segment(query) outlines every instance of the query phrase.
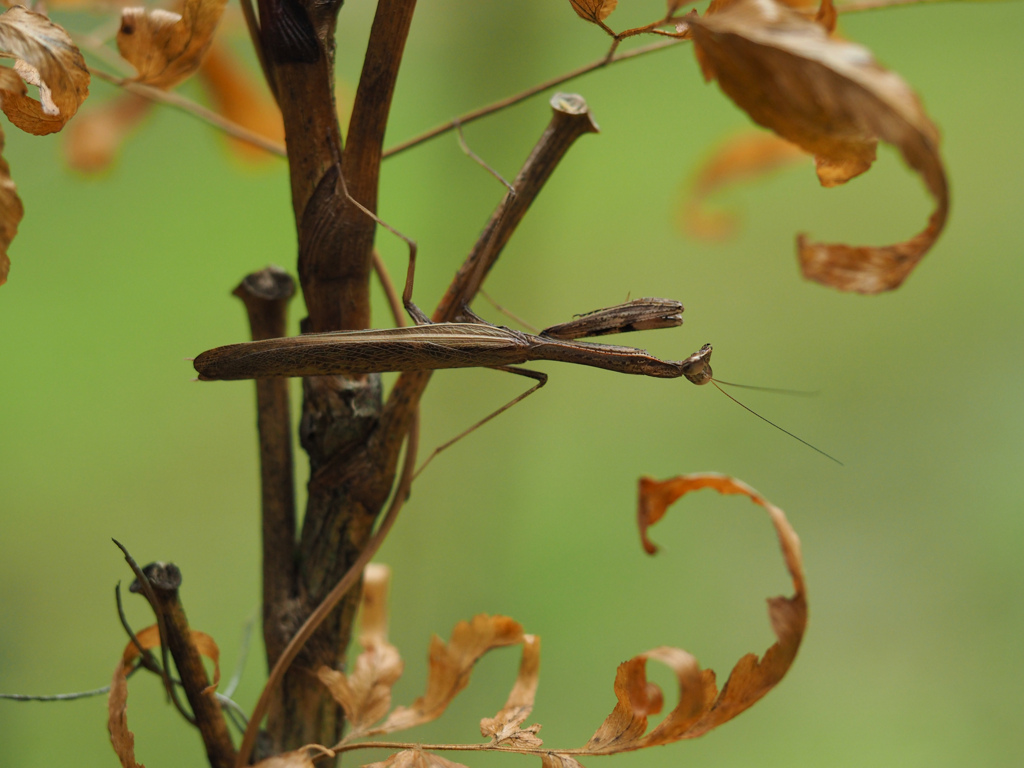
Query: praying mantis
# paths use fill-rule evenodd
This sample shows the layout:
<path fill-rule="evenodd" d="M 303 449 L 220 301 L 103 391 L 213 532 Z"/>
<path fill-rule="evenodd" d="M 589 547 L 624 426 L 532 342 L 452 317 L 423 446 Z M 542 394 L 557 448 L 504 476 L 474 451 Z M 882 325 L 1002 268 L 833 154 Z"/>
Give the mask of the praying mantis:
<path fill-rule="evenodd" d="M 229 380 L 341 374 L 345 375 L 471 367 L 498 368 L 534 378 L 540 383 L 470 429 L 474 428 L 545 385 L 547 375 L 514 367 L 530 361 L 554 361 L 586 365 L 616 372 L 660 378 L 684 378 L 696 385 L 716 383 L 710 363 L 713 347 L 708 343 L 682 361 L 666 361 L 637 348 L 578 341 L 583 338 L 682 325 L 683 305 L 677 301 L 657 298 L 642 298 L 585 314 L 565 323 L 552 326 L 535 335 L 488 323 L 464 307 L 462 315 L 466 322 L 432 323 L 407 299 L 406 307 L 419 324 L 408 328 L 322 333 L 233 344 L 208 350 L 193 360 L 200 380 Z M 833 461 L 840 461 L 747 407 L 720 388 L 726 396 L 761 419 Z"/>

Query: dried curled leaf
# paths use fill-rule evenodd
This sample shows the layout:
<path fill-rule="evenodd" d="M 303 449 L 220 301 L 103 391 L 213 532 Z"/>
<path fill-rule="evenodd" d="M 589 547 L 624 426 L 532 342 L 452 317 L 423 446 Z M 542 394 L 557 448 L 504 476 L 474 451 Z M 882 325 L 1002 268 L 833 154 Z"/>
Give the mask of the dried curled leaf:
<path fill-rule="evenodd" d="M 220 115 L 270 140 L 283 144 L 284 134 L 280 110 L 268 95 L 258 89 L 249 73 L 239 65 L 228 48 L 215 40 L 204 57 L 197 73 L 200 81 Z M 78 115 L 67 131 L 64 149 L 67 162 L 77 170 L 92 174 L 106 169 L 113 161 L 128 136 L 152 110 L 154 101 L 128 91 L 123 91 L 110 99 Z M 270 154 L 248 142 L 228 136 L 229 144 L 245 161 L 252 162 L 270 158 Z"/>
<path fill-rule="evenodd" d="M 706 204 L 707 198 L 724 187 L 756 179 L 806 158 L 806 153 L 794 144 L 773 134 L 752 130 L 730 138 L 715 149 L 696 171 L 680 210 L 681 224 L 690 235 L 706 239 L 720 239 L 730 236 L 737 227 L 737 216 L 726 211 L 710 209 Z"/>
<path fill-rule="evenodd" d="M 646 539 L 646 527 L 662 517 L 668 506 L 690 491 L 702 488 L 713 488 L 721 493 L 746 495 L 767 510 L 774 525 L 795 590 L 792 598 L 773 598 L 769 600 L 769 615 L 777 640 L 760 659 L 753 653 L 739 659 L 722 690 L 718 692 L 713 671 L 701 670 L 694 657 L 678 648 L 660 647 L 634 657 L 619 666 L 614 683 L 617 705 L 584 747 L 572 755 L 610 754 L 666 744 L 702 735 L 729 720 L 751 706 L 779 682 L 793 662 L 805 629 L 807 614 L 804 580 L 798 538 L 781 511 L 743 483 L 721 475 L 700 474 L 678 477 L 662 482 L 643 477 L 640 482 L 640 523 L 647 551 L 654 549 Z M 678 703 L 657 727 L 646 733 L 649 716 L 660 711 L 662 703 L 660 692 L 646 677 L 646 663 L 649 658 L 664 663 L 674 672 L 678 687 Z M 554 752 L 544 758 L 544 765 L 553 768 L 577 768 L 573 757 Z"/>
<path fill-rule="evenodd" d="M 396 648 L 387 641 L 388 616 L 387 593 L 391 570 L 382 565 L 370 565 L 365 572 L 360 615 L 361 629 L 359 641 L 364 650 L 357 658 L 351 675 L 325 667 L 318 669 L 318 676 L 344 711 L 351 728 L 347 741 L 357 737 L 392 732 L 430 721 L 441 715 L 451 701 L 468 683 L 471 670 L 478 659 L 491 649 L 523 642 L 523 651 L 518 675 L 505 706 L 494 717 L 481 719 L 481 733 L 490 737 L 493 745 L 535 747 L 542 743 L 536 735 L 540 725 L 519 728 L 532 709 L 538 683 L 540 639 L 531 635 L 523 635 L 521 626 L 507 617 L 479 615 L 470 622 L 460 622 L 454 629 L 451 642 L 446 644 L 435 636 L 431 643 L 427 692 L 410 707 L 398 707 L 381 727 L 373 727 L 390 709 L 392 689 L 402 672 L 403 663 Z"/>
<path fill-rule="evenodd" d="M 542 755 L 542 768 L 583 768 L 582 764 L 569 755 L 550 752 Z"/>
<path fill-rule="evenodd" d="M 907 164 L 922 176 L 937 205 L 925 230 L 907 241 L 880 247 L 817 243 L 798 237 L 798 254 L 805 277 L 844 290 L 873 294 L 898 287 L 935 242 L 947 221 L 949 202 L 948 185 L 938 150 L 939 134 L 910 88 L 899 76 L 880 67 L 864 47 L 830 38 L 821 24 L 827 23 L 827 10 L 820 24 L 771 0 L 733 0 L 717 11 L 702 18 L 687 19 L 693 35 L 697 56 L 707 80 L 716 79 L 723 91 L 755 121 L 815 155 L 819 179 L 824 186 L 839 185 L 867 170 L 874 160 L 879 138 L 897 147 Z"/>
<path fill-rule="evenodd" d="M 7 253 L 9 245 L 13 241 L 24 212 L 22 203 L 16 191 L 16 186 L 10 176 L 10 169 L 3 155 L 5 144 L 4 134 L 0 130 L 0 287 L 6 282 L 10 267 L 10 261 Z"/>
<path fill-rule="evenodd" d="M 516 681 L 504 707 L 492 718 L 483 718 L 480 723 L 481 736 L 490 737 L 494 745 L 518 747 L 539 747 L 543 742 L 537 735 L 541 726 L 536 724 L 523 729 L 519 727 L 526 719 L 532 710 L 539 681 L 540 647 L 540 639 L 533 635 L 524 635 L 522 656 Z"/>
<path fill-rule="evenodd" d="M 656 549 L 646 536 L 646 529 L 663 517 L 670 505 L 690 491 L 711 488 L 721 493 L 745 495 L 768 512 L 778 538 L 785 563 L 794 587 L 792 598 L 776 597 L 768 600 L 771 625 L 777 639 L 760 660 L 753 654 L 746 655 L 735 665 L 726 684 L 700 720 L 680 738 L 689 738 L 700 735 L 731 719 L 752 705 L 776 685 L 786 673 L 794 660 L 806 628 L 807 616 L 806 592 L 799 538 L 788 522 L 783 511 L 766 500 L 751 487 L 736 479 L 711 473 L 679 476 L 665 481 L 641 478 L 639 486 L 638 520 L 645 549 L 650 553 Z"/>
<path fill-rule="evenodd" d="M 660 647 L 634 657 L 618 667 L 614 684 L 617 705 L 584 747 L 584 752 L 596 754 L 609 754 L 669 743 L 685 737 L 685 730 L 693 725 L 713 699 L 714 676 L 704 676 L 695 658 L 678 648 Z M 671 668 L 678 682 L 679 700 L 675 709 L 646 737 L 648 717 L 660 711 L 662 704 L 661 692 L 646 679 L 646 662 L 649 657 L 661 661 Z"/>
<path fill-rule="evenodd" d="M 83 57 L 66 32 L 43 15 L 15 5 L 0 16 L 0 53 L 10 55 L 16 59 L 14 68 L 0 67 L 0 101 L 3 111 L 14 125 L 29 133 L 41 136 L 59 131 L 76 112 L 87 96 L 90 77 Z M 37 100 L 27 95 L 26 83 L 38 87 L 41 99 Z"/>
<path fill-rule="evenodd" d="M 418 749 L 409 749 L 390 755 L 386 760 L 364 765 L 360 768 L 467 768 L 462 764 L 453 762 L 433 753 Z"/>
<path fill-rule="evenodd" d="M 473 666 L 485 653 L 495 648 L 518 644 L 523 641 L 522 625 L 507 617 L 481 614 L 473 618 L 471 622 L 459 622 L 454 628 L 451 640 L 447 644 L 435 635 L 430 644 L 427 691 L 409 707 L 397 707 L 379 729 L 374 729 L 373 733 L 389 733 L 429 722 L 440 716 L 454 698 L 468 683 Z"/>
<path fill-rule="evenodd" d="M 318 670 L 318 676 L 344 711 L 351 729 L 348 739 L 367 733 L 372 725 L 385 716 L 390 708 L 392 687 L 402 674 L 403 664 L 398 650 L 387 641 L 388 626 L 387 593 L 391 570 L 384 565 L 372 564 L 365 569 L 361 607 L 361 631 L 359 642 L 364 650 L 356 659 L 352 673 L 348 675 L 325 666 Z"/>
<path fill-rule="evenodd" d="M 252 768 L 311 768 L 315 765 L 314 758 L 320 756 L 335 757 L 335 752 L 321 745 L 311 744 L 297 750 L 276 755 L 256 763 Z"/>
<path fill-rule="evenodd" d="M 600 23 L 610 15 L 617 7 L 618 0 L 570 0 L 570 4 L 579 17 L 587 21 L 594 23 Z"/>
<path fill-rule="evenodd" d="M 157 88 L 170 89 L 184 80 L 197 70 L 210 45 L 228 0 L 182 0 L 180 14 L 160 9 L 148 10 L 142 7 L 125 8 L 122 13 L 121 26 L 117 35 L 118 48 L 122 56 L 134 66 L 139 74 L 134 80 Z"/>
<path fill-rule="evenodd" d="M 138 646 L 129 641 L 115 670 L 108 697 L 108 728 L 113 748 L 124 768 L 145 768 L 135 760 L 134 746 L 134 734 L 128 729 L 126 716 L 127 700 L 127 676 L 135 661 L 141 654 Z M 191 630 L 191 639 L 201 654 L 211 659 L 215 667 L 214 680 L 207 690 L 212 692 L 219 680 L 219 649 L 215 641 L 208 634 L 195 630 Z M 145 651 L 160 646 L 159 629 L 157 625 L 152 625 L 135 634 L 140 644 Z"/>

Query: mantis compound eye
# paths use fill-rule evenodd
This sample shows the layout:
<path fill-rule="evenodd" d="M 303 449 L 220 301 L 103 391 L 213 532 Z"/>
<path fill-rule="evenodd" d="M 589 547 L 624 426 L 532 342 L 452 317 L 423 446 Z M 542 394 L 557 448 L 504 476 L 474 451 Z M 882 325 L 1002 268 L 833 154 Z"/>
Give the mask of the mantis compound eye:
<path fill-rule="evenodd" d="M 712 369 L 710 365 L 710 358 L 712 351 L 712 346 L 706 343 L 699 351 L 693 354 L 681 362 L 682 371 L 685 378 L 696 385 L 702 385 L 711 382 L 713 379 Z"/>

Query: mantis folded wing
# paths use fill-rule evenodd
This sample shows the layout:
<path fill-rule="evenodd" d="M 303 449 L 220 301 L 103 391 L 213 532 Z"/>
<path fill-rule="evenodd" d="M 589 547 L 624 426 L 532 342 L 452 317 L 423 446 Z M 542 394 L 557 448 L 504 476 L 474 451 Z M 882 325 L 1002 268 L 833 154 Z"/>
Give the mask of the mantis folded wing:
<path fill-rule="evenodd" d="M 193 361 L 201 380 L 227 380 L 339 374 L 351 375 L 397 371 L 432 370 L 450 368 L 511 366 L 539 359 L 587 365 L 625 373 L 663 378 L 685 377 L 696 385 L 711 381 L 710 344 L 684 361 L 664 361 L 636 348 L 574 341 L 584 336 L 679 325 L 682 305 L 664 300 L 643 299 L 585 315 L 572 322 L 549 328 L 536 336 L 480 321 L 476 322 L 424 324 L 406 328 L 313 334 L 228 345 L 203 352 Z"/>

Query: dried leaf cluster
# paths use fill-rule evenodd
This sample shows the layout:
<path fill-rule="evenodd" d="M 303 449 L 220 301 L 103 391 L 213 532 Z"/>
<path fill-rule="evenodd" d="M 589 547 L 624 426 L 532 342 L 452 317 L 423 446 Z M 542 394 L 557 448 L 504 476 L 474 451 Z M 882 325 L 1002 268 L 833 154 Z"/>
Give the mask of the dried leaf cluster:
<path fill-rule="evenodd" d="M 814 156 L 820 184 L 827 187 L 843 184 L 871 168 L 879 139 L 894 145 L 911 168 L 921 175 L 936 204 L 925 230 L 905 241 L 886 246 L 860 246 L 815 242 L 801 234 L 797 240 L 798 257 L 805 277 L 842 290 L 871 294 L 898 288 L 936 241 L 945 225 L 949 209 L 949 189 L 940 155 L 938 132 L 912 90 L 898 75 L 881 67 L 866 48 L 836 37 L 837 11 L 830 0 L 824 0 L 813 13 L 799 0 L 713 0 L 704 15 L 673 16 L 678 4 L 670 3 L 668 16 L 646 27 L 615 34 L 603 23 L 615 5 L 570 0 L 579 15 L 619 38 L 673 24 L 679 36 L 691 37 L 705 80 L 713 81 L 758 124 Z M 751 147 L 729 147 L 699 174 L 685 216 L 698 234 L 724 234 L 728 221 L 699 216 L 699 203 L 713 189 L 735 178 L 767 171 L 794 154 L 783 145 L 762 143 L 755 152 Z"/>
<path fill-rule="evenodd" d="M 480 730 L 485 742 L 471 745 L 404 744 L 390 757 L 365 768 L 464 768 L 432 752 L 447 749 L 514 752 L 541 757 L 543 768 L 576 768 L 585 757 L 633 751 L 700 736 L 734 718 L 759 700 L 781 680 L 795 659 L 807 623 L 807 602 L 799 540 L 783 512 L 740 481 L 722 475 L 693 474 L 660 481 L 642 477 L 639 485 L 638 526 L 644 548 L 652 555 L 657 548 L 648 540 L 647 529 L 663 518 L 670 506 L 690 491 L 709 488 L 724 494 L 744 495 L 769 513 L 794 589 L 794 596 L 769 598 L 769 619 L 777 640 L 761 657 L 749 653 L 738 661 L 720 690 L 713 671 L 702 669 L 694 657 L 680 648 L 661 646 L 635 656 L 618 666 L 613 682 L 614 708 L 583 747 L 560 750 L 543 745 L 539 724 L 524 725 L 533 708 L 539 681 L 540 641 L 507 616 L 479 615 L 455 625 L 448 643 L 435 636 L 429 644 L 427 690 L 410 705 L 392 707 L 392 690 L 405 668 L 398 649 L 389 642 L 387 596 L 391 571 L 384 565 L 369 565 L 365 571 L 361 605 L 360 653 L 349 673 L 323 667 L 316 674 L 345 713 L 351 731 L 334 746 L 313 745 L 257 763 L 262 768 L 284 768 L 313 765 L 314 757 L 380 745 L 366 738 L 408 729 L 438 719 L 469 682 L 474 665 L 487 653 L 498 648 L 521 645 L 518 674 L 504 706 L 492 717 L 481 718 Z M 129 642 L 115 671 L 108 704 L 110 740 L 124 768 L 136 768 L 133 735 L 127 726 L 127 676 L 142 654 L 160 643 L 156 625 L 138 633 L 138 643 Z M 648 659 L 666 665 L 675 675 L 677 704 L 655 728 L 648 729 L 649 718 L 662 712 L 664 699 L 661 689 L 646 678 Z M 217 664 L 218 646 L 206 634 L 192 631 L 199 651 Z M 212 694 L 218 674 L 205 694 Z"/>
<path fill-rule="evenodd" d="M 76 112 L 88 94 L 89 74 L 82 56 L 66 32 L 43 15 L 16 5 L 0 15 L 0 55 L 16 59 L 13 67 L 0 67 L 0 107 L 15 126 L 29 133 L 43 135 L 59 131 Z M 0 285 L 6 282 L 10 266 L 7 250 L 23 214 L 23 208 L 15 190 L 6 160 L 0 160 Z M 27 84 L 38 88 L 39 99 L 28 96 Z M 4 142 L 0 133 L 0 149 Z"/>
<path fill-rule="evenodd" d="M 15 5 L 0 15 L 0 56 L 16 59 L 13 67 L 0 67 L 0 106 L 13 125 L 33 135 L 44 135 L 63 130 L 89 94 L 90 72 L 82 53 L 66 31 L 43 14 Z M 124 81 L 162 90 L 171 89 L 199 70 L 207 60 L 227 0 L 183 0 L 178 12 L 137 7 L 124 8 L 116 42 L 122 57 L 137 70 L 137 77 Z M 75 123 L 67 148 L 69 163 L 82 170 L 96 170 L 106 166 L 124 137 L 150 109 L 151 101 L 129 90 Z M 223 53 L 208 66 L 206 83 L 224 115 L 251 130 L 278 140 L 282 134 L 279 112 L 250 83 L 249 76 L 230 64 Z M 24 211 L 5 159 L 0 155 L 0 285 L 7 281 L 10 265 L 8 250 Z M 29 95 L 28 86 L 38 88 L 38 99 Z M 0 131 L 0 153 L 5 143 Z"/>
<path fill-rule="evenodd" d="M 939 134 L 905 81 L 876 63 L 867 49 L 839 38 L 835 33 L 837 11 L 830 0 L 815 7 L 804 0 L 714 0 L 702 17 L 693 12 L 680 16 L 681 2 L 669 1 L 664 16 L 647 25 L 616 33 L 605 24 L 619 3 L 615 0 L 568 0 L 575 14 L 613 36 L 615 46 L 628 37 L 649 33 L 691 41 L 705 78 L 713 81 L 758 124 L 776 133 L 780 141 L 742 139 L 725 147 L 697 175 L 683 211 L 683 222 L 694 234 L 721 238 L 733 225 L 728 215 L 709 213 L 701 207 L 705 198 L 722 185 L 759 175 L 797 157 L 797 148 L 813 155 L 822 186 L 840 185 L 871 168 L 878 140 L 890 142 L 921 177 L 936 203 L 925 230 L 902 242 L 880 247 L 817 242 L 801 234 L 797 240 L 798 257 L 805 277 L 843 290 L 874 293 L 898 287 L 940 236 L 949 213 L 949 189 L 938 148 Z M 124 8 L 116 43 L 121 54 L 138 72 L 132 82 L 160 89 L 170 89 L 200 70 L 222 114 L 255 133 L 278 140 L 282 134 L 279 112 L 220 51 L 208 57 L 226 0 L 182 0 L 177 12 L 160 9 Z M 0 98 L 5 113 L 17 127 L 37 135 L 61 130 L 88 95 L 89 73 L 82 55 L 64 30 L 39 13 L 15 6 L 0 16 L 0 53 L 17 59 L 13 68 L 0 68 Z M 128 91 L 77 122 L 67 147 L 70 164 L 87 171 L 106 167 L 126 134 L 148 113 L 148 101 Z M 0 159 L 0 285 L 6 280 L 9 268 L 7 251 L 23 213 L 6 163 Z M 39 87 L 39 99 L 28 96 L 26 84 Z"/>
<path fill-rule="evenodd" d="M 487 742 L 474 745 L 427 745 L 411 743 L 385 760 L 371 764 L 366 768 L 451 768 L 459 765 L 434 754 L 431 750 L 451 748 L 518 752 L 540 757 L 545 768 L 573 768 L 588 756 L 607 755 L 663 745 L 705 734 L 752 706 L 780 681 L 794 661 L 807 622 L 807 605 L 799 541 L 783 512 L 740 481 L 720 475 L 700 474 L 679 477 L 660 482 L 645 478 L 640 481 L 638 518 L 642 540 L 649 553 L 654 551 L 645 531 L 664 516 L 669 506 L 688 492 L 708 487 L 724 494 L 743 494 L 768 511 L 794 586 L 794 596 L 769 599 L 769 616 L 777 641 L 760 657 L 750 653 L 739 660 L 722 689 L 717 688 L 715 672 L 701 668 L 694 657 L 682 649 L 662 646 L 637 655 L 618 666 L 613 683 L 616 706 L 583 747 L 555 750 L 542 744 L 539 724 L 524 725 L 532 710 L 539 681 L 540 642 L 509 617 L 481 615 L 457 624 L 448 643 L 434 636 L 429 646 L 427 691 L 410 705 L 391 708 L 391 690 L 404 668 L 398 650 L 388 642 L 387 593 L 390 572 L 385 566 L 373 565 L 365 571 L 359 643 L 363 649 L 349 674 L 324 667 L 317 674 L 345 713 L 352 730 L 341 743 L 319 749 L 331 754 L 374 746 L 375 742 L 358 740 L 411 728 L 440 717 L 458 693 L 468 685 L 473 666 L 490 650 L 513 645 L 522 645 L 518 675 L 505 704 L 494 716 L 481 719 L 480 730 Z M 646 678 L 648 659 L 665 665 L 675 674 L 677 703 L 655 728 L 648 730 L 648 719 L 662 711 L 664 697 L 659 687 Z M 309 764 L 307 749 L 259 763 L 264 767 Z"/>

